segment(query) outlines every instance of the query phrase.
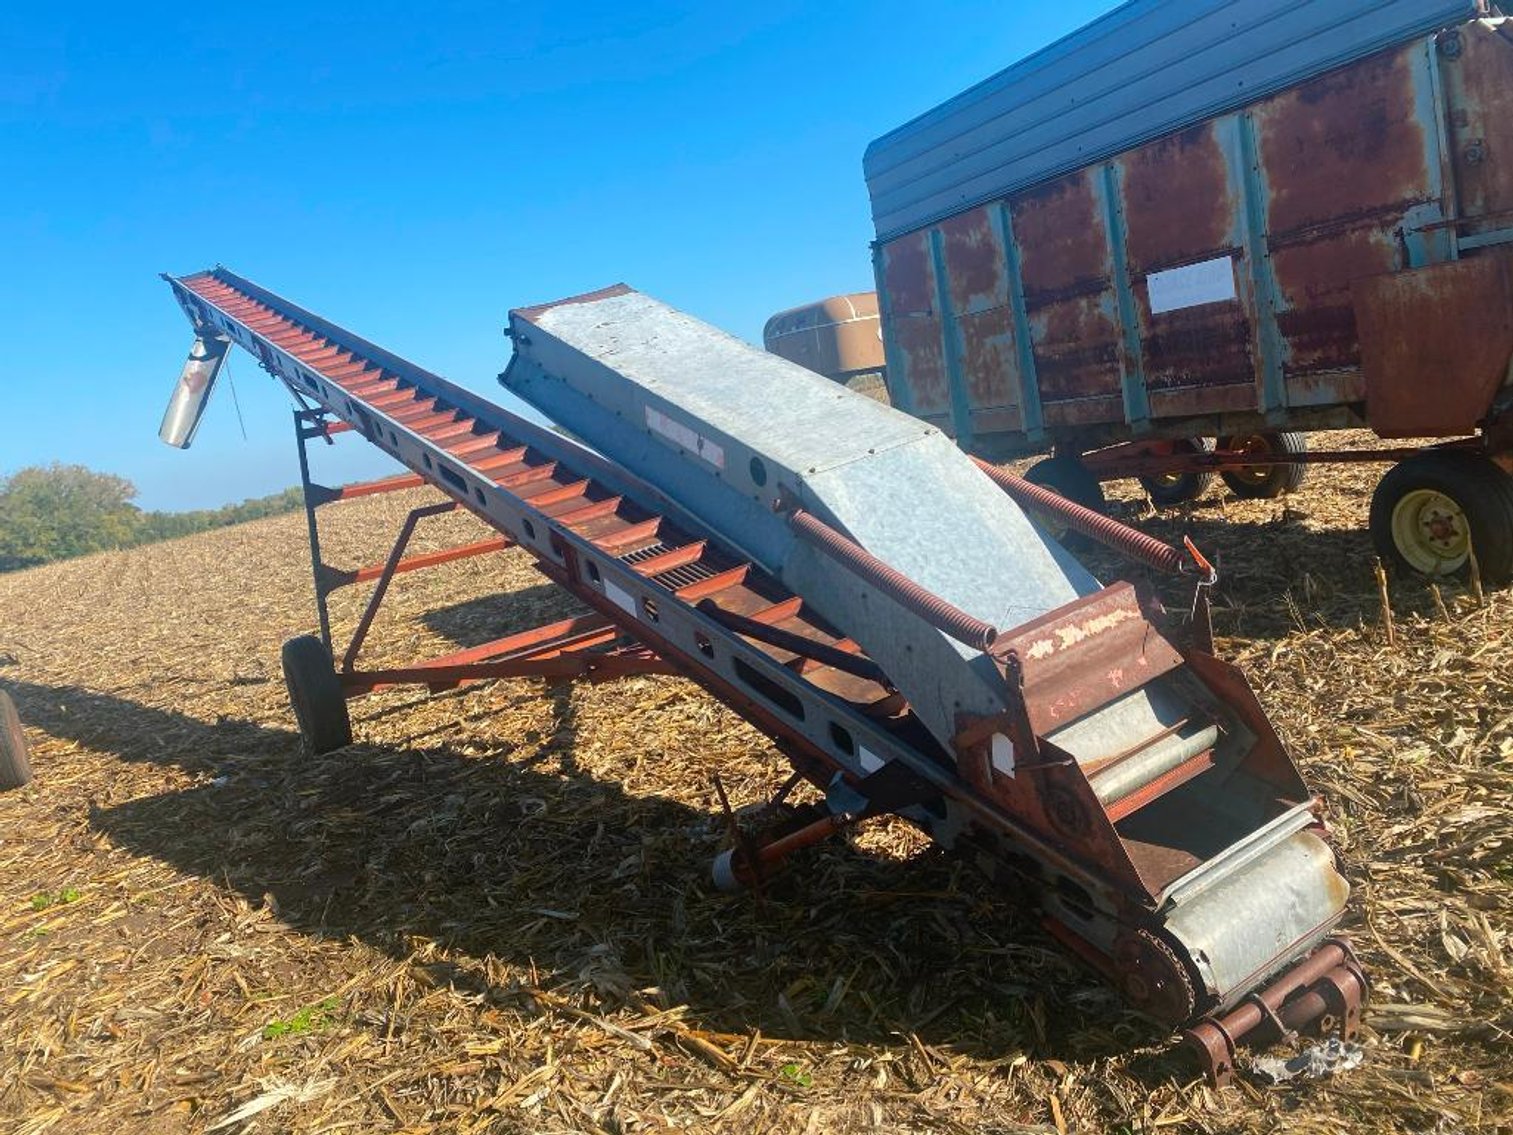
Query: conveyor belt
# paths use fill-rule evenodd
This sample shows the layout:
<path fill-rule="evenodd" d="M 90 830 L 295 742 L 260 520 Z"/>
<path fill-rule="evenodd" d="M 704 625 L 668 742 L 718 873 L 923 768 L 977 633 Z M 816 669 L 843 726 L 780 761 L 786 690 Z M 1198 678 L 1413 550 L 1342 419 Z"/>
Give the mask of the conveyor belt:
<path fill-rule="evenodd" d="M 1128 583 L 1103 588 L 1013 512 L 996 515 L 992 484 L 973 467 L 941 465 L 906 420 L 874 420 L 850 407 L 848 443 L 857 455 L 824 468 L 823 449 L 760 420 L 760 404 L 731 411 L 677 368 L 686 365 L 730 375 L 768 365 L 739 355 L 750 350 L 624 288 L 515 313 L 517 381 L 573 411 L 613 462 L 557 432 L 532 424 L 225 270 L 168 279 L 198 335 L 163 433 L 184 445 L 230 342 L 242 345 L 301 399 L 344 422 L 534 556 L 542 572 L 766 731 L 803 776 L 825 791 L 829 816 L 791 838 L 801 840 L 875 811 L 904 814 L 945 845 L 966 845 L 1037 894 L 1052 933 L 1119 984 L 1133 1004 L 1170 1024 L 1230 1006 L 1316 947 L 1340 915 L 1348 891 L 1319 835 L 1307 790 L 1239 674 L 1209 655 L 1180 653 L 1148 623 Z M 863 485 L 914 511 L 914 528 L 984 537 L 945 542 L 939 553 L 882 527 L 870 538 L 956 597 L 935 597 L 805 510 L 818 509 L 851 530 L 881 523 L 857 490 Z M 999 613 L 1032 596 L 1028 612 L 1000 632 L 963 607 L 984 598 Z M 952 622 L 984 628 L 979 638 L 942 635 Z M 816 456 L 806 478 L 791 474 L 806 444 Z M 762 470 L 788 468 L 792 491 Z M 1026 587 L 1002 576 L 1017 569 L 1034 578 Z M 815 394 L 790 385 L 794 404 Z M 932 623 L 926 608 L 956 613 Z"/>
<path fill-rule="evenodd" d="M 828 625 L 774 579 L 706 536 L 695 536 L 636 501 L 595 480 L 591 472 L 544 453 L 447 400 L 441 392 L 391 370 L 208 273 L 183 278 L 183 285 L 365 406 L 442 450 L 460 465 L 616 558 L 677 600 L 690 605 L 711 599 L 720 609 L 862 658 L 859 648 Z M 884 685 L 754 640 L 755 647 L 796 672 L 805 681 L 885 720 L 897 711 L 899 698 Z M 444 489 L 442 477 L 421 467 L 420 473 Z"/>

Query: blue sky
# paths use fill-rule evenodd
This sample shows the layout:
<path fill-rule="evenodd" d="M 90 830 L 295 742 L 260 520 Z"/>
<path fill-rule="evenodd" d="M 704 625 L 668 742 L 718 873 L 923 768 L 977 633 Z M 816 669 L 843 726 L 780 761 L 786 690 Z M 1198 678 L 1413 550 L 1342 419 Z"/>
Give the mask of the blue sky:
<path fill-rule="evenodd" d="M 460 383 L 501 398 L 493 379 L 508 356 L 501 330 L 508 309 L 624 281 L 755 342 L 771 312 L 833 293 L 871 288 L 869 214 L 860 161 L 866 142 L 1114 6 L 1107 0 L 1065 0 L 1053 5 L 965 0 L 799 3 L 481 4 L 35 4 L 18 0 L 0 25 L 0 474 L 56 459 L 130 477 L 145 508 L 201 508 L 274 491 L 296 481 L 286 394 L 244 356 L 236 355 L 192 451 L 172 451 L 155 440 L 158 421 L 189 341 L 187 325 L 157 274 L 223 264 Z M 378 457 L 348 437 L 318 470 L 331 483 L 382 473 Z"/>

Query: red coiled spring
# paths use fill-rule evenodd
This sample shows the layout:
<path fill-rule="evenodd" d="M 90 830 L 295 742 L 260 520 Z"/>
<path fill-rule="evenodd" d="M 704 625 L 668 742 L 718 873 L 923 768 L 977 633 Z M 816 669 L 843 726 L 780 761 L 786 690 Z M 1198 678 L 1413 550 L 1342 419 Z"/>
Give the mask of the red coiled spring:
<path fill-rule="evenodd" d="M 1074 530 L 1157 570 L 1175 574 L 1190 570 L 1196 566 L 1180 550 L 1113 518 L 1071 501 L 1052 491 L 980 459 L 974 458 L 978 467 L 1004 491 L 1019 503 L 1057 516 Z"/>
<path fill-rule="evenodd" d="M 788 514 L 788 521 L 797 534 L 813 543 L 896 601 L 918 614 L 933 626 L 954 639 L 978 650 L 987 651 L 999 634 L 991 624 L 973 616 L 931 592 L 874 556 L 848 537 L 802 509 L 796 509 Z"/>

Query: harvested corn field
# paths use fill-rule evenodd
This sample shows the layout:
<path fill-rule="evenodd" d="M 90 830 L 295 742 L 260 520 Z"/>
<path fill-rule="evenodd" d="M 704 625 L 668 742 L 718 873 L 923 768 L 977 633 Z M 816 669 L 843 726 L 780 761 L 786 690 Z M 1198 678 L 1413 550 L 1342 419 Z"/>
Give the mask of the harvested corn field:
<path fill-rule="evenodd" d="M 654 676 L 607 684 L 492 683 L 449 694 L 391 691 L 353 703 L 356 745 L 322 758 L 302 756 L 278 673 L 279 643 L 313 623 L 303 518 L 286 517 L 0 578 L 0 679 L 27 723 L 36 781 L 0 800 L 0 1117 L 14 1131 L 1149 1131 L 1478 1131 L 1513 1127 L 1509 772 L 1513 770 L 1513 595 L 1403 579 L 1390 584 L 1391 645 L 1363 519 L 1374 471 L 1364 467 L 1315 476 L 1298 495 L 1269 503 L 1208 498 L 1159 517 L 1127 491 L 1115 511 L 1168 539 L 1189 534 L 1222 564 L 1215 619 L 1221 653 L 1242 665 L 1328 809 L 1354 892 L 1345 925 L 1375 981 L 1362 1065 L 1333 1079 L 1210 1090 L 1169 1049 L 1169 1036 L 1133 1014 L 961 860 L 935 850 L 903 823 L 875 823 L 851 840 L 801 853 L 759 896 L 721 896 L 708 882 L 708 860 L 729 841 L 711 777 L 717 770 L 737 809 L 760 805 L 788 772 L 765 738 L 687 681 Z M 368 647 L 370 662 L 405 663 L 574 613 L 573 600 L 511 551 L 399 579 Z M 340 504 L 325 513 L 326 558 L 352 567 L 380 557 L 408 509 L 433 498 L 419 492 Z M 421 527 L 413 552 L 484 536 L 455 516 Z M 356 587 L 334 597 L 338 638 L 355 623 L 366 596 Z M 1163 584 L 1167 606 L 1180 614 L 1191 595 Z"/>

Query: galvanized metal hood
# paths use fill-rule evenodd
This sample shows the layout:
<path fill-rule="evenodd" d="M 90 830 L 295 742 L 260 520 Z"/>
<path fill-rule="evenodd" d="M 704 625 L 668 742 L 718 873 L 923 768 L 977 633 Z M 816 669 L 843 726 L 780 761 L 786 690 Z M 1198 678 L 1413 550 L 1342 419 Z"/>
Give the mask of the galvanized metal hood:
<path fill-rule="evenodd" d="M 811 603 L 878 660 L 942 744 L 954 736 L 958 712 L 1001 713 L 1005 691 L 990 658 L 920 623 L 919 617 L 833 568 L 822 552 L 796 538 L 785 513 L 796 506 L 845 532 L 862 547 L 928 591 L 996 628 L 1016 627 L 1100 588 L 1093 575 L 1045 534 L 939 430 L 728 335 L 644 294 L 623 287 L 511 314 L 516 354 L 501 382 L 619 465 L 652 483 Z"/>
<path fill-rule="evenodd" d="M 619 463 L 648 475 L 692 513 L 713 518 L 768 569 L 781 574 L 794 538 L 780 510 L 796 504 L 849 533 L 868 550 L 931 591 L 997 627 L 1016 626 L 1099 587 L 1090 573 L 1042 532 L 936 428 L 773 356 L 644 294 L 627 289 L 512 314 L 517 357 L 502 380 L 509 388 Z M 732 509 L 744 515 L 740 525 L 730 524 Z"/>

